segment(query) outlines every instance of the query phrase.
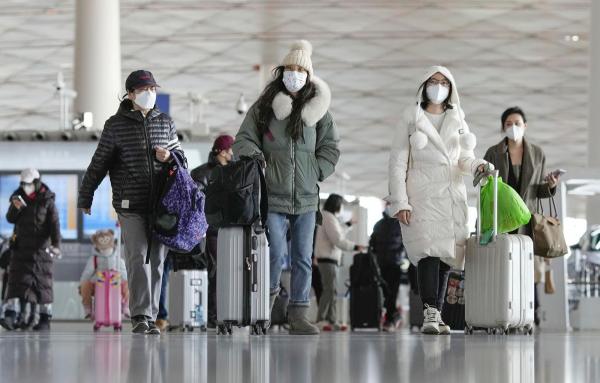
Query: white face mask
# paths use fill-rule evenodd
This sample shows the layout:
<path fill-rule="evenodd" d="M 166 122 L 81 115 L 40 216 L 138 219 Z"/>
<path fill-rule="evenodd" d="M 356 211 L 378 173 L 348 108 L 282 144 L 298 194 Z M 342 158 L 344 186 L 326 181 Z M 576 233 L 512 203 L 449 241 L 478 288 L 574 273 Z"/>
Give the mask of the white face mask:
<path fill-rule="evenodd" d="M 449 94 L 449 88 L 443 86 L 439 84 L 437 85 L 431 85 L 427 86 L 426 91 L 427 96 L 432 103 L 438 105 L 443 103 L 447 98 Z"/>
<path fill-rule="evenodd" d="M 114 248 L 110 248 L 106 249 L 100 250 L 97 252 L 102 256 L 109 256 L 113 254 L 114 250 Z"/>
<path fill-rule="evenodd" d="M 307 78 L 307 73 L 294 71 L 285 70 L 283 76 L 283 82 L 287 90 L 292 93 L 295 93 L 301 90 L 305 86 Z"/>
<path fill-rule="evenodd" d="M 35 190 L 35 186 L 32 184 L 30 185 L 26 185 L 22 187 L 26 195 L 28 195 L 32 194 Z"/>
<path fill-rule="evenodd" d="M 523 139 L 524 135 L 524 128 L 517 125 L 513 125 L 505 129 L 504 133 L 506 137 L 515 142 L 519 142 Z"/>
<path fill-rule="evenodd" d="M 156 100 L 156 92 L 150 91 L 151 90 L 147 90 L 142 92 L 135 95 L 135 100 L 132 101 L 141 108 L 145 110 L 148 110 L 153 108 L 155 104 Z"/>

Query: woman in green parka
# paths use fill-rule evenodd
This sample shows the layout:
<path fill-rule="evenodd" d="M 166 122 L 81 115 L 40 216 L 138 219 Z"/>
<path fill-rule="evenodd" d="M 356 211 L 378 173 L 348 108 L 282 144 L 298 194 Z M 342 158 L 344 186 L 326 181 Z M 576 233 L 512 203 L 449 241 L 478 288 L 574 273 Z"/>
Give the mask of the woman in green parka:
<path fill-rule="evenodd" d="M 334 172 L 340 153 L 338 147 L 339 140 L 334 121 L 329 111 L 331 96 L 329 88 L 325 82 L 314 76 L 311 59 L 312 47 L 309 42 L 303 40 L 294 43 L 280 66 L 274 70 L 274 80 L 269 83 L 258 100 L 250 109 L 237 134 L 233 149 L 237 156 L 259 156 L 264 160 L 268 193 L 269 211 L 267 223 L 270 235 L 270 279 L 271 307 L 279 290 L 282 260 L 287 251 L 286 233 L 288 220 L 291 228 L 291 290 L 288 314 L 291 334 L 318 334 L 319 330 L 307 318 L 311 285 L 311 260 L 314 232 L 319 204 L 319 182 L 324 180 Z"/>

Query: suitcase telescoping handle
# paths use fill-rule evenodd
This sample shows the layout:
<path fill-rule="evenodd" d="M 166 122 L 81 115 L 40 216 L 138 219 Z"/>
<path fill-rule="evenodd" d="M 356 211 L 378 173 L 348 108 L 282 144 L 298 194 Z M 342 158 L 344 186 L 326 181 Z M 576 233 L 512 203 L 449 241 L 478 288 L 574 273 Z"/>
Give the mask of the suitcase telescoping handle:
<path fill-rule="evenodd" d="M 498 225 L 498 181 L 499 173 L 498 169 L 493 171 L 484 173 L 478 183 L 477 213 L 477 221 L 476 232 L 477 240 L 480 244 L 481 238 L 481 190 L 486 181 L 488 176 L 492 176 L 493 180 L 493 233 L 491 241 L 493 242 L 497 239 Z"/>

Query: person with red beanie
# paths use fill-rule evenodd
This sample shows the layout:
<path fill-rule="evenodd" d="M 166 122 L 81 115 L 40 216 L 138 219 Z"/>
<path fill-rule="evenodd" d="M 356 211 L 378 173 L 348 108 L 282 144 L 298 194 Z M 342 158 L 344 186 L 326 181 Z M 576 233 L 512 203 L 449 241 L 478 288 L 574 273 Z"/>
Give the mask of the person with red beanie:
<path fill-rule="evenodd" d="M 196 168 L 191 171 L 191 176 L 198 185 L 200 190 L 204 191 L 210 179 L 210 175 L 213 169 L 219 166 L 225 166 L 233 160 L 233 152 L 232 148 L 234 141 L 234 137 L 227 135 L 221 135 L 215 139 L 211 152 L 209 153 L 208 162 Z M 216 300 L 216 285 L 217 249 L 217 237 L 218 229 L 209 227 L 206 236 L 206 254 L 208 269 L 209 280 L 208 293 L 208 328 L 215 328 L 217 319 Z"/>

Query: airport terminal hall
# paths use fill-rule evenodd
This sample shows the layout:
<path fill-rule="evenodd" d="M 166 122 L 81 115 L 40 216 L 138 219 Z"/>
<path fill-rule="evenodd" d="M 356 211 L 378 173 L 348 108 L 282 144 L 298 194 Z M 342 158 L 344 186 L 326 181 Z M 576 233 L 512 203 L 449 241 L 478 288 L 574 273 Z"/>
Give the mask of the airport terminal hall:
<path fill-rule="evenodd" d="M 389 383 L 598 383 L 600 375 L 600 0 L 3 0 L 0 9 L 0 383 L 188 383 Z"/>

